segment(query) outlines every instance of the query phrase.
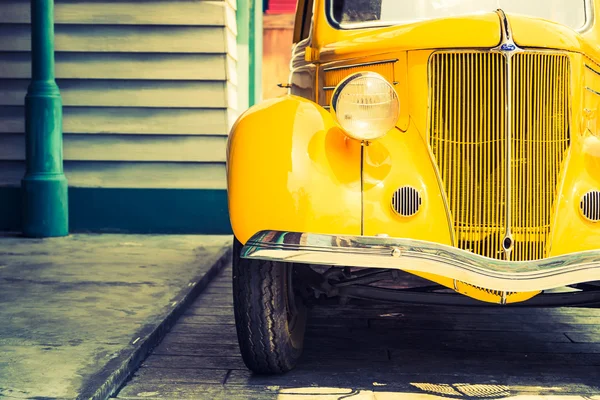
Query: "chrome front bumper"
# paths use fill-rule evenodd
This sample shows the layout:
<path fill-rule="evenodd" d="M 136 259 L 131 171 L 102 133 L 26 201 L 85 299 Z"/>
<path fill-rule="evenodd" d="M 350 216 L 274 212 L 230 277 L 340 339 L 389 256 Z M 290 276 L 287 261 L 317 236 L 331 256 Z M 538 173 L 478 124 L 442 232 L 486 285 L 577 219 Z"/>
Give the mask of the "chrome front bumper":
<path fill-rule="evenodd" d="M 298 263 L 357 267 L 398 269 L 410 272 L 423 272 L 442 276 L 488 289 L 503 291 L 522 292 L 545 290 L 573 284 L 600 280 L 600 250 L 581 252 L 531 262 L 514 262 L 497 260 L 484 257 L 453 247 L 430 242 L 409 239 L 359 236 L 345 236 L 277 231 L 261 231 L 253 236 L 243 248 L 241 257 L 251 259 L 259 259 Z"/>

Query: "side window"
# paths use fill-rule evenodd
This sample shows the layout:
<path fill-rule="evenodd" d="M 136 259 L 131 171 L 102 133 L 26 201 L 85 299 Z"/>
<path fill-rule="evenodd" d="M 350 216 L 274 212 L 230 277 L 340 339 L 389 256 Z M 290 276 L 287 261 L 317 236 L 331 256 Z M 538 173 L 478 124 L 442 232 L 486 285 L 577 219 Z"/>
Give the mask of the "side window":
<path fill-rule="evenodd" d="M 293 42 L 297 43 L 305 39 L 309 36 L 313 13 L 313 6 L 314 0 L 298 0 L 297 10 L 296 13 L 294 31 Z"/>

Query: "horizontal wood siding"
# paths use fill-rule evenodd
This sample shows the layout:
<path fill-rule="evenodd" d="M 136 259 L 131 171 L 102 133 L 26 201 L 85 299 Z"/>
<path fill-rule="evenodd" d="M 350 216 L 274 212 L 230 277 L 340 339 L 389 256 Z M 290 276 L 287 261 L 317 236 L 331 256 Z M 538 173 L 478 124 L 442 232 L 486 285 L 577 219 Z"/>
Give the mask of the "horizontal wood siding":
<path fill-rule="evenodd" d="M 229 54 L 171 54 L 149 53 L 140 54 L 132 53 L 89 53 L 84 57 L 77 53 L 70 53 L 62 52 L 56 54 L 56 76 L 60 79 L 117 79 L 140 80 L 167 80 L 230 81 L 237 85 L 235 70 L 236 62 Z M 0 79 L 27 79 L 31 77 L 30 61 L 30 52 L 5 52 L 0 54 Z"/>
<path fill-rule="evenodd" d="M 227 26 L 235 30 L 235 0 L 229 0 L 223 14 L 222 9 L 224 1 L 175 0 L 165 1 L 110 1 L 55 0 L 55 20 L 56 24 L 127 25 L 174 25 L 197 26 Z M 27 24 L 30 20 L 30 10 L 29 3 L 21 0 L 3 0 L 0 16 L 0 23 L 13 24 Z"/>
<path fill-rule="evenodd" d="M 164 108 L 116 107 L 71 107 L 65 106 L 63 110 L 63 133 L 111 134 L 138 134 L 175 135 L 179 134 L 214 135 L 226 132 L 235 115 L 235 111 L 223 109 Z M 0 106 L 0 133 L 23 133 L 25 129 L 24 118 L 24 106 Z"/>
<path fill-rule="evenodd" d="M 197 136 L 177 135 L 172 136 L 160 135 L 98 135 L 64 134 L 63 139 L 63 160 L 92 161 L 145 161 L 152 162 L 156 161 L 175 162 L 225 162 L 225 152 L 226 136 Z M 3 134 L 0 149 L 0 160 L 7 160 L 18 161 L 25 160 L 25 142 L 23 134 Z"/>
<path fill-rule="evenodd" d="M 229 46 L 236 43 L 235 34 L 231 30 L 213 26 L 201 26 L 197 27 L 183 26 L 147 26 L 101 25 L 97 26 L 87 25 L 55 25 L 55 49 L 59 52 L 114 52 L 121 53 L 125 52 L 152 53 L 209 53 L 222 54 L 227 47 L 235 55 L 235 46 Z M 0 51 L 30 51 L 30 26 L 24 24 L 0 25 Z"/>
<path fill-rule="evenodd" d="M 78 187 L 225 189 L 225 150 L 228 130 L 237 115 L 237 101 L 235 1 L 162 0 L 125 1 L 113 0 L 55 0 L 55 21 L 56 75 L 63 99 L 64 167 L 70 185 Z M 0 186 L 18 186 L 24 173 L 24 99 L 31 74 L 29 0 L 8 0 L 2 2 L 0 17 Z"/>
<path fill-rule="evenodd" d="M 225 81 L 178 81 L 164 80 L 160 81 L 136 80 L 57 80 L 61 93 L 64 106 L 76 106 L 84 104 L 88 106 L 117 107 L 203 108 L 213 108 L 222 109 L 228 107 L 231 100 L 237 102 L 236 98 L 231 99 L 227 90 L 230 84 Z M 0 106 L 15 106 L 22 105 L 30 81 L 25 79 L 11 80 L 0 79 Z"/>
<path fill-rule="evenodd" d="M 199 186 L 205 189 L 225 189 L 225 167 L 221 162 L 210 163 L 152 162 L 113 162 L 91 161 L 68 161 L 64 161 L 64 169 L 69 178 L 69 185 L 77 187 L 135 188 L 174 189 L 184 187 L 194 188 Z M 0 186 L 12 186 L 13 182 L 20 180 L 25 172 L 24 162 L 2 161 L 2 172 L 0 176 Z M 143 181 L 138 178 L 141 176 L 152 177 L 151 179 Z"/>

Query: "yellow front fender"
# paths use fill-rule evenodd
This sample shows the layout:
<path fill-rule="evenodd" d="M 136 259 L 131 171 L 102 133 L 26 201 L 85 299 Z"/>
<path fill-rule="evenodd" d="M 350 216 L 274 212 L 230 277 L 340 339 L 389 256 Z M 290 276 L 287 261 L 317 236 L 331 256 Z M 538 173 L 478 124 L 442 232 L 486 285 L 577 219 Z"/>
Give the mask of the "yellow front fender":
<path fill-rule="evenodd" d="M 244 244 L 254 233 L 264 230 L 278 230 L 356 235 L 361 235 L 361 152 L 360 143 L 347 137 L 337 125 L 330 114 L 317 104 L 296 96 L 286 96 L 263 102 L 244 113 L 234 125 L 230 134 L 227 151 L 227 176 L 230 219 L 235 236 Z"/>

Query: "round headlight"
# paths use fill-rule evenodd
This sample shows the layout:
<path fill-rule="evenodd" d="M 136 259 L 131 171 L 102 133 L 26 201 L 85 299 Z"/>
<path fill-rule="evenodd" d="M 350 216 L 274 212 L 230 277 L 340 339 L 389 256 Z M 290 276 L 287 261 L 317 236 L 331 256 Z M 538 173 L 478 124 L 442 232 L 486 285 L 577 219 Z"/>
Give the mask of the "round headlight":
<path fill-rule="evenodd" d="M 399 98 L 392 85 L 379 74 L 371 72 L 360 72 L 349 76 L 336 87 L 333 94 L 331 107 L 338 122 L 345 132 L 351 137 L 358 140 L 373 140 L 381 137 L 396 126 L 399 116 Z"/>

